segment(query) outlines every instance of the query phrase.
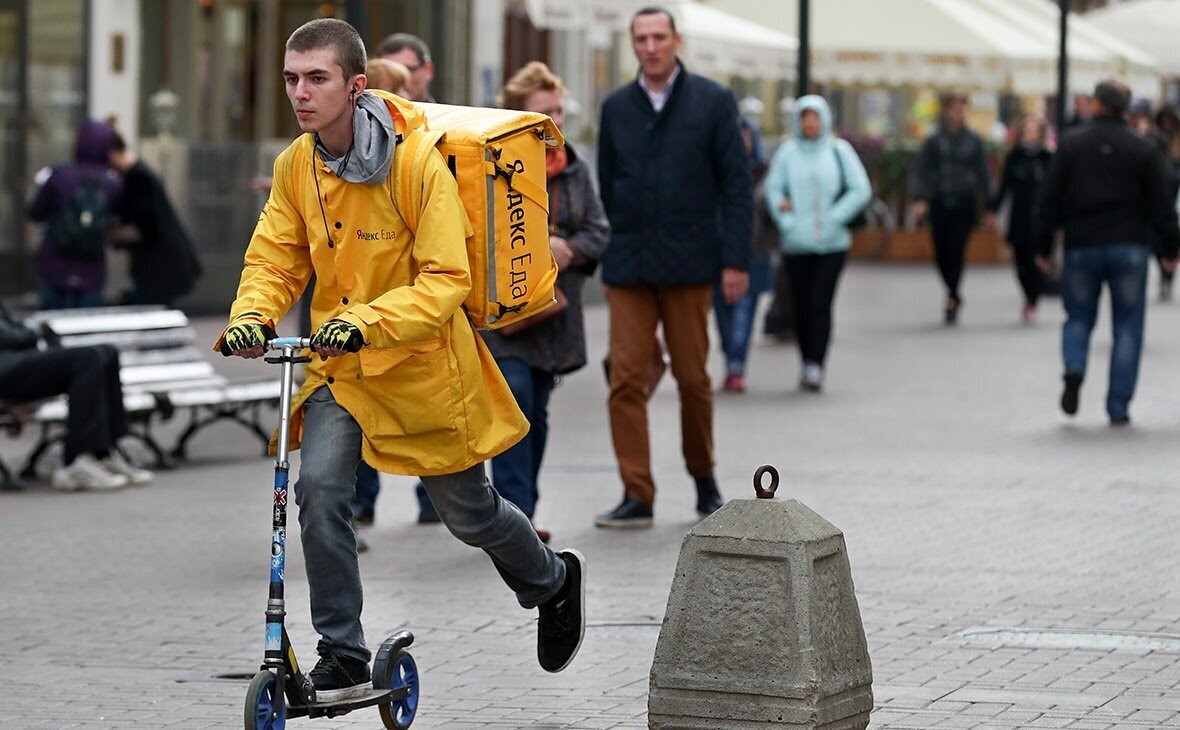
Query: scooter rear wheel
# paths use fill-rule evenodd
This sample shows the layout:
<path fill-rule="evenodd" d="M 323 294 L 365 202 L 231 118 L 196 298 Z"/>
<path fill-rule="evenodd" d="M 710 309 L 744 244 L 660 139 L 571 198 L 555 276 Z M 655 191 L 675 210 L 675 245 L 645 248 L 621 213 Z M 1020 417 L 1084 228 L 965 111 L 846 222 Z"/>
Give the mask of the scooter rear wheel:
<path fill-rule="evenodd" d="M 378 688 L 387 688 L 395 690 L 408 687 L 410 693 L 405 697 L 386 704 L 379 705 L 379 712 L 385 727 L 389 730 L 404 730 L 410 727 L 416 714 L 419 696 L 419 677 L 416 663 L 408 650 L 402 648 L 394 655 L 393 660 L 386 665 L 374 667 L 374 686 Z"/>
<path fill-rule="evenodd" d="M 245 730 L 285 730 L 285 710 L 281 709 L 273 718 L 276 703 L 279 699 L 276 695 L 277 680 L 275 674 L 268 670 L 262 670 L 255 675 L 250 683 L 245 702 Z"/>

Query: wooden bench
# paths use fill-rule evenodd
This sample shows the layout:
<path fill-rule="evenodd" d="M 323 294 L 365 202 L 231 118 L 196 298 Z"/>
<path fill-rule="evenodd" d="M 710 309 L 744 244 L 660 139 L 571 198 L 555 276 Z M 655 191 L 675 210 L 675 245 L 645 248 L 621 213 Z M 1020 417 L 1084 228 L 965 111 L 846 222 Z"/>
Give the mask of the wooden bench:
<path fill-rule="evenodd" d="M 188 442 L 205 427 L 220 420 L 232 420 L 244 426 L 262 440 L 264 452 L 271 433 L 261 422 L 261 407 L 278 403 L 281 388 L 276 378 L 253 378 L 232 381 L 217 372 L 209 358 L 217 356 L 196 346 L 197 335 L 184 312 L 156 307 L 111 307 L 37 312 L 25 322 L 39 333 L 46 347 L 75 347 L 109 343 L 120 351 L 120 377 L 132 436 L 152 453 L 154 468 L 171 466 L 175 459 L 186 459 Z M 46 450 L 64 439 L 64 426 L 69 407 L 64 396 L 37 404 L 23 420 L 0 407 L 0 426 L 18 432 L 25 423 L 40 427 L 40 439 L 18 473 L 23 477 L 32 479 Z M 190 421 L 171 449 L 163 446 L 154 434 L 153 425 L 187 409 Z M 6 486 L 16 484 L 10 472 L 0 463 L 0 478 Z"/>

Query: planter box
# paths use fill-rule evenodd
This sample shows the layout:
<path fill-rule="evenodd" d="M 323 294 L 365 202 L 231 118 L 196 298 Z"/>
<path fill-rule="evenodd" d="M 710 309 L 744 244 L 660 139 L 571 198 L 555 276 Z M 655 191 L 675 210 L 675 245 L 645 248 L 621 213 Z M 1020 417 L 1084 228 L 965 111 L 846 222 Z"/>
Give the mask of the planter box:
<path fill-rule="evenodd" d="M 854 258 L 871 258 L 888 261 L 925 261 L 932 262 L 934 258 L 933 249 L 929 228 L 909 229 L 897 229 L 889 233 L 879 228 L 866 227 L 854 233 L 850 255 Z M 969 238 L 966 256 L 967 263 L 997 263 L 1010 261 L 1011 256 L 1010 249 L 998 232 L 982 230 L 977 228 Z"/>

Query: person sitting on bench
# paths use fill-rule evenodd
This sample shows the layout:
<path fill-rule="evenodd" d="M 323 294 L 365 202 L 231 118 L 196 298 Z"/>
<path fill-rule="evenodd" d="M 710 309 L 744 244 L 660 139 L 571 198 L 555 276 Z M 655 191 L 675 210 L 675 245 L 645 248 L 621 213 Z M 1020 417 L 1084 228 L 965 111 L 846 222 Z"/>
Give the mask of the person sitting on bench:
<path fill-rule="evenodd" d="M 4 305 L 0 302 L 0 398 L 15 404 L 65 395 L 69 398 L 63 463 L 51 476 L 52 487 L 63 490 L 100 490 L 147 484 L 153 479 L 153 473 L 131 465 L 116 448 L 117 439 L 129 432 L 124 408 L 118 350 L 109 344 L 48 350 L 37 350 L 37 334 L 14 319 Z"/>

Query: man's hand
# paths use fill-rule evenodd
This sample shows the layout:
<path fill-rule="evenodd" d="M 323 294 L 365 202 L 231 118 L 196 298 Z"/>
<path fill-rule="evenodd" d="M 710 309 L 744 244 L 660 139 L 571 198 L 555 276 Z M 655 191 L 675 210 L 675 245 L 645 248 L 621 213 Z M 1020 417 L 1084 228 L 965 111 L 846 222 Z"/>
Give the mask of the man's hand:
<path fill-rule="evenodd" d="M 1046 273 L 1051 273 L 1051 263 L 1049 257 L 1040 255 L 1035 258 L 1035 261 L 1037 267 Z"/>
<path fill-rule="evenodd" d="M 1160 265 L 1163 270 L 1168 273 L 1176 272 L 1178 262 L 1178 258 L 1165 258 L 1160 260 Z"/>
<path fill-rule="evenodd" d="M 348 322 L 340 320 L 329 320 L 321 325 L 311 339 L 311 348 L 325 361 L 331 357 L 358 352 L 364 344 L 362 332 L 356 326 Z"/>
<path fill-rule="evenodd" d="M 555 236 L 550 236 L 550 245 L 552 254 L 559 270 L 564 270 L 572 263 L 574 256 L 574 251 L 572 246 L 566 239 Z"/>
<path fill-rule="evenodd" d="M 256 323 L 241 323 L 232 325 L 227 329 L 223 337 L 221 351 L 224 356 L 232 355 L 249 359 L 257 358 L 264 355 L 264 345 L 266 341 L 275 338 L 275 333 L 268 325 Z"/>
<path fill-rule="evenodd" d="M 722 292 L 727 303 L 732 305 L 744 296 L 749 288 L 749 276 L 747 271 L 728 267 L 722 269 L 721 284 Z"/>
<path fill-rule="evenodd" d="M 912 202 L 910 208 L 911 216 L 915 223 L 920 223 L 926 216 L 929 210 L 928 202 L 922 200 Z"/>
<path fill-rule="evenodd" d="M 779 208 L 779 212 L 789 212 L 793 209 L 792 203 L 790 197 L 785 196 L 780 203 Z"/>

